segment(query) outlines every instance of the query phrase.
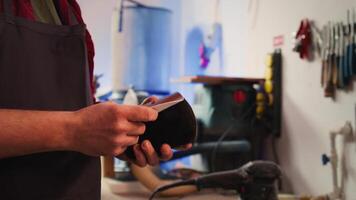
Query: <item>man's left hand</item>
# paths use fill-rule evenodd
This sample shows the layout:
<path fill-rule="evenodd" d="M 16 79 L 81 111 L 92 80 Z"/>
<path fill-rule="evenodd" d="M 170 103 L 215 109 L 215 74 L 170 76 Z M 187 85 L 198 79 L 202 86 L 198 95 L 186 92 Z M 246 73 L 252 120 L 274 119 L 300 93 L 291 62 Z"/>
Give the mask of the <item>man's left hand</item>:
<path fill-rule="evenodd" d="M 166 161 L 171 159 L 173 155 L 173 152 L 171 147 L 167 144 L 163 144 L 160 149 L 161 153 L 161 154 L 160 158 L 157 153 L 153 147 L 150 141 L 146 140 L 140 144 L 136 144 L 133 146 L 133 150 L 135 155 L 136 160 L 133 160 L 127 157 L 124 153 L 118 156 L 117 157 L 135 164 L 141 167 L 143 167 L 147 165 L 158 165 L 160 161 Z M 143 104 L 154 103 L 158 101 L 158 97 L 152 96 L 146 99 L 141 103 Z M 192 144 L 191 143 L 179 148 L 176 149 L 180 150 L 186 150 L 191 148 Z"/>
<path fill-rule="evenodd" d="M 161 153 L 161 156 L 159 156 L 153 147 L 150 141 L 146 140 L 141 143 L 142 144 L 137 144 L 133 146 L 133 148 L 134 154 L 136 159 L 134 160 L 127 157 L 124 153 L 118 156 L 118 158 L 128 161 L 137 165 L 141 167 L 143 167 L 147 165 L 158 165 L 160 161 L 166 161 L 171 159 L 173 155 L 173 152 L 171 147 L 167 144 L 163 144 L 160 149 Z M 183 147 L 179 149 L 182 150 L 186 150 L 190 148 L 191 148 L 192 144 L 188 144 Z"/>

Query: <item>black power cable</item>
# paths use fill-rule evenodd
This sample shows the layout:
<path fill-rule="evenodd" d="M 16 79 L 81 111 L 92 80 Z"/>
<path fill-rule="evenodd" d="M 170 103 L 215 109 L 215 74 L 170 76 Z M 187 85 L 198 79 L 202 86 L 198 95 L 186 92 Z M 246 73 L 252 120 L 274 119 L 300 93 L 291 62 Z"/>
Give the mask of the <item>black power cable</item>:
<path fill-rule="evenodd" d="M 201 176 L 193 179 L 182 181 L 172 183 L 168 185 L 164 185 L 156 189 L 152 194 L 148 200 L 152 200 L 158 193 L 171 188 L 176 187 L 190 185 L 195 186 L 197 190 L 212 188 L 219 188 L 227 190 L 236 190 L 239 194 L 242 199 L 249 200 L 277 200 L 277 191 L 275 187 L 275 182 L 281 175 L 281 170 L 279 166 L 272 162 L 268 161 L 253 161 L 246 164 L 237 169 L 225 171 L 217 172 Z"/>
<path fill-rule="evenodd" d="M 245 113 L 241 115 L 238 119 L 232 119 L 232 124 L 226 129 L 225 130 L 222 134 L 218 139 L 212 153 L 211 160 L 211 166 L 213 173 L 215 170 L 215 164 L 214 164 L 216 160 L 217 152 L 220 146 L 223 141 L 228 135 L 232 129 L 236 124 L 233 122 L 236 122 L 240 120 L 243 120 L 253 109 L 256 104 L 257 103 L 253 103 L 245 112 Z"/>
<path fill-rule="evenodd" d="M 123 9 L 124 4 L 124 0 L 121 0 L 120 6 L 119 17 L 119 32 L 122 32 L 123 22 L 123 13 L 124 7 Z"/>
<path fill-rule="evenodd" d="M 153 192 L 149 198 L 149 200 L 153 200 L 154 197 L 159 193 L 163 191 L 167 190 L 171 188 L 182 186 L 191 185 L 197 185 L 197 183 L 195 179 L 190 179 L 192 180 L 185 180 L 174 183 L 160 187 Z M 219 147 L 221 143 L 236 124 L 232 123 L 223 133 L 220 137 L 216 143 L 216 144 L 212 153 L 212 161 L 213 161 L 216 159 L 216 155 Z M 252 109 L 256 104 L 254 103 L 246 110 L 247 111 L 238 118 L 240 119 L 233 119 L 232 122 L 236 122 L 237 121 L 243 119 L 250 113 Z M 216 167 L 213 164 L 214 162 L 212 162 L 212 169 Z M 216 169 L 212 170 L 215 171 L 215 170 Z"/>
<path fill-rule="evenodd" d="M 191 185 L 196 185 L 196 180 L 194 179 L 189 179 L 191 180 L 187 180 L 181 181 L 167 185 L 160 187 L 153 192 L 149 198 L 149 200 L 153 200 L 154 197 L 159 193 L 165 190 L 167 190 L 171 188 L 182 186 Z"/>

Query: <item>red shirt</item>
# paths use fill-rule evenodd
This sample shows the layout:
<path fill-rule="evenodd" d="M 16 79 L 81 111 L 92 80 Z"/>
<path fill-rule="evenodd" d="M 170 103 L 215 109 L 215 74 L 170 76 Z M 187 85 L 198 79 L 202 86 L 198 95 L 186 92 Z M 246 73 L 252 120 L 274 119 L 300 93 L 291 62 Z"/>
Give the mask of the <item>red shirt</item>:
<path fill-rule="evenodd" d="M 65 25 L 71 25 L 69 14 L 69 6 L 71 6 L 78 21 L 80 23 L 84 24 L 83 17 L 82 19 L 80 7 L 76 1 L 77 0 L 54 0 L 58 2 L 55 2 L 60 6 L 59 11 L 60 11 L 59 15 L 63 17 L 63 22 L 61 22 Z M 31 20 L 35 21 L 35 15 L 30 0 L 13 0 L 13 11 L 16 16 L 25 18 Z M 93 80 L 94 58 L 95 52 L 93 42 L 90 34 L 87 29 L 86 34 L 86 40 L 89 68 L 91 84 L 91 90 L 94 95 L 95 88 Z M 3 11 L 3 0 L 0 0 L 0 9 L 2 13 Z"/>

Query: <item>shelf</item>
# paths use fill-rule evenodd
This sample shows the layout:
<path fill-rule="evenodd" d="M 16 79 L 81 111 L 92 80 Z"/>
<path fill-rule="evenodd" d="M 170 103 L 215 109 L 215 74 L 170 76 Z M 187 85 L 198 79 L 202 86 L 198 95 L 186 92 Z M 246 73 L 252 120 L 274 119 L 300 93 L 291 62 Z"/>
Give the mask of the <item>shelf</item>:
<path fill-rule="evenodd" d="M 252 84 L 259 83 L 265 79 L 261 78 L 249 78 L 233 77 L 213 76 L 186 76 L 175 79 L 172 79 L 171 82 L 174 83 L 201 83 L 211 85 L 231 84 Z"/>

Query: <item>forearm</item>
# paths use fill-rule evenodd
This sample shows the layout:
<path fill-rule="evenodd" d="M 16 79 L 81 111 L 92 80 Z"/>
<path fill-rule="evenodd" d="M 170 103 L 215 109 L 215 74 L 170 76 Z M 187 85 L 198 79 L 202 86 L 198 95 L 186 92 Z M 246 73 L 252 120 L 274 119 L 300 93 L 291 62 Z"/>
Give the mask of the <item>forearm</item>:
<path fill-rule="evenodd" d="M 0 159 L 3 158 L 24 155 L 41 152 L 61 150 L 71 150 L 71 134 L 73 136 L 75 120 L 71 112 L 43 111 L 36 111 L 14 110 L 0 109 Z"/>
<path fill-rule="evenodd" d="M 59 151 L 76 151 L 91 156 L 111 155 L 115 156 L 123 154 L 127 147 L 137 144 L 139 136 L 145 133 L 145 122 L 157 120 L 158 112 L 151 108 L 143 106 L 125 106 L 110 102 L 106 102 L 89 106 L 85 108 L 72 112 L 50 111 L 36 111 L 14 110 L 0 109 L 0 159 L 42 152 Z M 150 161 L 159 159 L 151 159 L 157 155 L 151 145 L 141 157 L 149 156 L 148 160 L 150 164 L 157 164 Z M 170 147 L 168 150 L 171 155 Z"/>

